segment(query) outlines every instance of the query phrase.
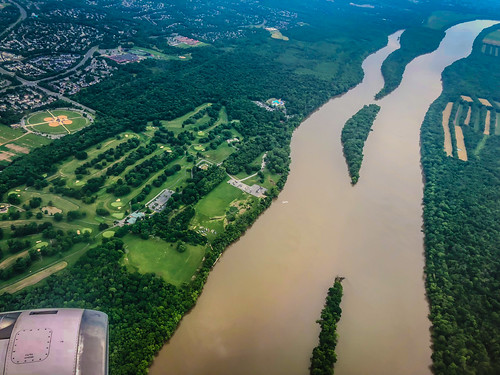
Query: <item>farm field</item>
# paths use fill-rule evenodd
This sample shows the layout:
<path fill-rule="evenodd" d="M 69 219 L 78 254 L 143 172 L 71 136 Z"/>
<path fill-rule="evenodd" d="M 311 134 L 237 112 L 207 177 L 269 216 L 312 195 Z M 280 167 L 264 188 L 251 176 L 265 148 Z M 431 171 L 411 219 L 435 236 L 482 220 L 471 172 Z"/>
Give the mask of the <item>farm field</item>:
<path fill-rule="evenodd" d="M 489 101 L 489 100 L 482 98 L 478 98 L 479 102 L 483 105 L 488 107 L 492 107 L 492 105 Z"/>
<path fill-rule="evenodd" d="M 496 30 L 490 33 L 485 36 L 483 41 L 486 42 L 490 41 L 494 41 L 500 43 L 500 30 Z"/>
<path fill-rule="evenodd" d="M 82 129 L 90 124 L 90 120 L 83 116 L 81 112 L 63 109 L 59 109 L 55 110 L 48 110 L 36 113 L 29 116 L 26 121 L 26 127 L 34 131 L 46 134 L 51 134 L 55 135 L 62 134 L 70 134 Z"/>
<path fill-rule="evenodd" d="M 467 125 L 470 125 L 471 115 L 472 110 L 471 107 L 468 107 L 467 114 L 464 122 L 466 126 Z"/>
<path fill-rule="evenodd" d="M 488 110 L 486 113 L 484 131 L 485 136 L 490 134 L 490 129 L 491 115 L 491 111 Z"/>
<path fill-rule="evenodd" d="M 464 141 L 464 137 L 461 126 L 455 126 L 455 133 L 457 144 L 457 153 L 460 160 L 466 161 L 468 160 L 466 147 Z"/>

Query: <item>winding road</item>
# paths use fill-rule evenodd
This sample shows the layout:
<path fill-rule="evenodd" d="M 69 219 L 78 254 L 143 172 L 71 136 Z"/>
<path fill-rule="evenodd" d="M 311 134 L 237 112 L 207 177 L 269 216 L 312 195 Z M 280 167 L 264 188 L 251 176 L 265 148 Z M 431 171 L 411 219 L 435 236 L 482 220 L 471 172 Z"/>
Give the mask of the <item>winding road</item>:
<path fill-rule="evenodd" d="M 42 91 L 48 95 L 56 97 L 61 100 L 65 101 L 76 107 L 87 111 L 95 115 L 95 110 L 94 110 L 63 95 L 45 88 L 38 85 L 41 82 L 52 80 L 77 70 L 87 62 L 98 49 L 98 46 L 92 46 L 85 54 L 84 56 L 78 64 L 67 70 L 54 76 L 32 81 L 19 77 L 15 73 L 8 71 L 1 67 L 0 68 L 0 73 L 17 79 L 24 86 L 35 88 Z M 3 36 L 27 18 L 27 12 L 23 7 L 14 1 L 10 0 L 11 3 L 19 8 L 20 12 L 20 16 L 16 22 L 0 33 L 0 37 Z M 0 90 L 0 93 L 5 92 L 9 87 Z"/>

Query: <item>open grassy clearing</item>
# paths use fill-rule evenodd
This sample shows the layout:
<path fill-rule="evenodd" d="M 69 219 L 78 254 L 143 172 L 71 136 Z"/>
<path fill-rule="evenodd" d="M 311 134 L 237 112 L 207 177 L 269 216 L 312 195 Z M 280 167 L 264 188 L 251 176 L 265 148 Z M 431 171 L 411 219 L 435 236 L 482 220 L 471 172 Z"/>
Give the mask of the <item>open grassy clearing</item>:
<path fill-rule="evenodd" d="M 199 266 L 205 254 L 205 248 L 202 246 L 195 246 L 187 245 L 187 250 L 183 253 L 179 253 L 175 248 L 175 244 L 171 244 L 156 238 L 145 240 L 132 235 L 128 235 L 123 238 L 125 245 L 126 253 L 123 259 L 123 264 L 132 270 L 136 270 L 141 273 L 153 272 L 162 277 L 167 281 L 175 285 L 180 285 L 185 282 L 189 282 Z"/>
<path fill-rule="evenodd" d="M 189 45 L 185 43 L 181 43 L 176 45 L 175 47 L 182 49 L 198 48 L 201 47 L 209 46 L 209 44 L 200 41 L 200 42 L 194 45 Z"/>
<path fill-rule="evenodd" d="M 51 140 L 39 135 L 27 133 L 19 128 L 11 128 L 4 125 L 0 125 L 0 161 L 4 160 L 3 164 L 5 165 L 16 157 L 28 153 L 33 149 L 47 144 L 51 142 Z"/>
<path fill-rule="evenodd" d="M 223 142 L 216 150 L 207 149 L 203 154 L 204 158 L 216 164 L 217 164 L 225 160 L 230 155 L 235 151 L 235 148 L 228 145 L 227 142 Z"/>
<path fill-rule="evenodd" d="M 247 185 L 251 186 L 252 185 L 257 184 L 269 190 L 273 187 L 276 186 L 276 182 L 280 179 L 281 176 L 277 174 L 272 174 L 266 169 L 264 169 L 264 181 L 262 182 L 259 176 L 255 176 L 248 179 L 244 181 Z"/>
<path fill-rule="evenodd" d="M 495 131 L 495 135 L 500 135 L 500 112 L 496 114 L 496 122 Z"/>
<path fill-rule="evenodd" d="M 479 129 L 479 124 L 480 110 L 476 109 L 478 108 L 473 108 L 472 110 L 471 121 L 470 125 L 472 126 L 475 131 L 478 131 Z"/>
<path fill-rule="evenodd" d="M 164 60 L 169 60 L 178 59 L 178 56 L 174 56 L 165 54 L 156 50 L 147 48 L 134 46 L 131 50 L 135 53 L 140 54 L 151 54 L 155 59 Z"/>
<path fill-rule="evenodd" d="M 197 227 L 195 230 L 201 226 L 220 233 L 224 227 L 224 220 L 227 212 L 232 203 L 240 201 L 245 201 L 249 196 L 242 191 L 234 187 L 227 183 L 228 179 L 222 183 L 206 196 L 199 201 L 195 207 L 196 214 L 192 222 L 193 226 Z M 210 232 L 209 238 L 215 236 L 215 233 Z"/>

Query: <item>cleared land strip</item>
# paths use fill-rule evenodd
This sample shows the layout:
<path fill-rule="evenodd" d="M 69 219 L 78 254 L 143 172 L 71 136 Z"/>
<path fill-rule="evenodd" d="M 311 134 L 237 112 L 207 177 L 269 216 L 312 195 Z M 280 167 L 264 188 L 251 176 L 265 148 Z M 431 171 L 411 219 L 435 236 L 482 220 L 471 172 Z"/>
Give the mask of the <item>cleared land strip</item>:
<path fill-rule="evenodd" d="M 491 115 L 491 111 L 487 111 L 486 115 L 485 124 L 484 133 L 482 134 L 489 135 L 490 133 L 490 129 Z"/>
<path fill-rule="evenodd" d="M 467 115 L 465 120 L 464 123 L 465 125 L 469 125 L 470 123 L 472 110 L 470 106 L 469 105 Z"/>
<path fill-rule="evenodd" d="M 26 278 L 4 288 L 0 290 L 0 295 L 4 293 L 14 293 L 28 286 L 34 285 L 49 276 L 65 268 L 69 264 L 65 261 L 62 261 Z"/>
<path fill-rule="evenodd" d="M 461 95 L 461 98 L 466 101 L 472 103 L 473 101 L 473 99 L 471 97 L 463 95 Z"/>
<path fill-rule="evenodd" d="M 448 156 L 452 156 L 452 149 L 451 134 L 449 128 L 449 121 L 453 104 L 452 102 L 449 102 L 446 107 L 443 113 L 443 121 L 442 121 L 444 133 L 444 149 L 447 155 Z"/>
<path fill-rule="evenodd" d="M 468 160 L 466 148 L 464 141 L 464 137 L 461 126 L 455 126 L 455 132 L 457 144 L 457 153 L 460 160 L 466 161 Z"/>

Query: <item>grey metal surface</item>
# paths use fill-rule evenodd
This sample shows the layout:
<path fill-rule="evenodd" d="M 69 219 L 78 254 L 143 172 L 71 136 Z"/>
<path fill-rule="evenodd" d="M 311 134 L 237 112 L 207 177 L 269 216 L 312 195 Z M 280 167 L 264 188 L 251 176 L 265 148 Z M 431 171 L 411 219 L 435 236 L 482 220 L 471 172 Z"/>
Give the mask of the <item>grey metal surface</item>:
<path fill-rule="evenodd" d="M 108 319 L 106 314 L 97 311 L 77 309 L 44 309 L 0 314 L 0 374 L 7 375 L 106 375 L 108 371 Z"/>

